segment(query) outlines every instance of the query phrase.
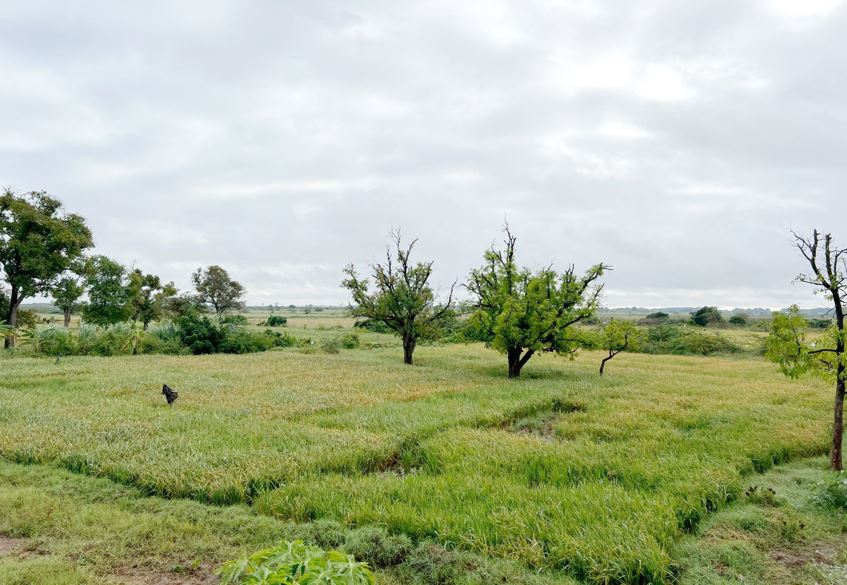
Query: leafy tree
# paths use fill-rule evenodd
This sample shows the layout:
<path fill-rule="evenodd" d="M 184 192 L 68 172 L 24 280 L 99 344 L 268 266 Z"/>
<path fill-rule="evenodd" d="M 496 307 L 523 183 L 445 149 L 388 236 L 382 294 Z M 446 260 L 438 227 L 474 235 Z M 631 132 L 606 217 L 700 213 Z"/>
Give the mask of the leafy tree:
<path fill-rule="evenodd" d="M 796 305 L 791 307 L 788 313 L 774 313 L 771 330 L 766 342 L 766 357 L 778 363 L 783 373 L 793 379 L 809 372 L 835 383 L 832 441 L 830 449 L 830 467 L 835 470 L 842 470 L 843 412 L 844 405 L 847 358 L 845 354 L 845 294 L 847 290 L 847 249 L 839 248 L 834 245 L 830 234 L 822 235 L 815 229 L 810 239 L 794 233 L 796 247 L 811 267 L 811 273 L 799 274 L 797 281 L 810 285 L 833 304 L 834 320 L 823 336 L 810 342 L 805 335 L 807 324 Z"/>
<path fill-rule="evenodd" d="M 711 306 L 704 306 L 691 314 L 691 320 L 693 324 L 704 327 L 709 325 L 716 324 L 723 322 L 723 318 L 717 307 Z"/>
<path fill-rule="evenodd" d="M 548 267 L 533 273 L 529 268 L 519 268 L 515 259 L 516 238 L 506 225 L 505 248 L 492 247 L 484 253 L 484 266 L 471 272 L 466 288 L 477 297 L 470 325 L 472 336 L 507 355 L 509 378 L 519 377 L 523 367 L 536 352 L 547 351 L 562 355 L 573 354 L 580 345 L 580 340 L 569 332 L 572 326 L 591 317 L 597 308 L 602 286 L 597 282 L 609 267 L 601 263 L 592 267 L 581 276 L 576 275 L 573 265 L 561 274 Z"/>
<path fill-rule="evenodd" d="M 91 269 L 91 265 L 89 259 L 79 258 L 56 283 L 51 290 L 54 305 L 63 311 L 64 319 L 64 327 L 69 327 L 72 314 L 81 308 L 82 304 L 81 298 L 85 292 L 85 280 Z"/>
<path fill-rule="evenodd" d="M 177 294 L 177 290 L 172 282 L 162 283 L 158 276 L 151 274 L 144 274 L 140 269 L 136 269 L 129 275 L 128 292 L 130 307 L 130 316 L 133 322 L 140 321 L 143 325 L 143 330 L 146 331 L 150 323 L 161 319 L 172 298 Z"/>
<path fill-rule="evenodd" d="M 602 359 L 599 370 L 599 374 L 603 376 L 606 363 L 620 353 L 629 350 L 637 350 L 641 344 L 641 331 L 632 321 L 612 319 L 601 329 L 599 341 L 600 348 L 608 352 L 608 355 Z"/>
<path fill-rule="evenodd" d="M 197 301 L 215 313 L 219 321 L 228 313 L 244 307 L 243 298 L 246 291 L 240 283 L 230 278 L 226 270 L 219 266 L 213 265 L 204 270 L 199 269 L 193 273 L 192 278 L 197 294 Z"/>
<path fill-rule="evenodd" d="M 0 317 L 12 328 L 17 324 L 18 311 L 23 300 L 38 294 L 49 292 L 59 278 L 84 251 L 93 245 L 92 235 L 83 218 L 78 215 L 64 212 L 61 202 L 43 192 L 32 192 L 19 196 L 7 188 L 0 198 L 0 266 L 5 282 L 9 285 L 8 306 Z M 10 348 L 14 343 L 14 337 L 6 337 L 5 345 Z"/>
<path fill-rule="evenodd" d="M 446 303 L 439 305 L 429 282 L 432 271 L 433 261 L 412 264 L 411 254 L 418 240 L 413 240 L 407 247 L 403 247 L 399 231 L 392 233 L 394 249 L 393 254 L 390 246 L 386 251 L 385 264 L 375 263 L 370 266 L 376 289 L 370 293 L 368 279 L 361 279 L 352 263 L 343 270 L 347 277 L 341 285 L 350 291 L 353 301 L 351 307 L 352 315 L 383 323 L 402 339 L 405 364 L 413 364 L 413 354 L 419 340 L 435 337 L 442 322 L 451 309 L 455 284 L 451 288 Z"/>
<path fill-rule="evenodd" d="M 127 321 L 132 314 L 132 310 L 127 272 L 124 266 L 114 260 L 102 255 L 91 258 L 90 271 L 86 279 L 89 301 L 83 308 L 82 314 L 84 322 L 98 325 L 107 325 Z"/>

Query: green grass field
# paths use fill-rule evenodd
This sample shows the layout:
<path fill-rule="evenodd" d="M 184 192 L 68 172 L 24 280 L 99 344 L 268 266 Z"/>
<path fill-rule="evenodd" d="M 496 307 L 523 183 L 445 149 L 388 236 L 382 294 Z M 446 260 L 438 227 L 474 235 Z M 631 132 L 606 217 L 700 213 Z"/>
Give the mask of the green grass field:
<path fill-rule="evenodd" d="M 546 356 L 533 358 L 519 381 L 506 380 L 504 357 L 475 344 L 419 347 L 415 367 L 404 366 L 392 338 L 367 333 L 370 347 L 331 355 L 302 348 L 239 356 L 167 356 L 35 358 L 17 357 L 0 360 L 0 454 L 6 461 L 1 497 L 18 507 L 46 507 L 14 499 L 17 489 L 35 497 L 69 497 L 68 506 L 104 505 L 89 529 L 107 523 L 113 505 L 119 527 L 134 524 L 127 513 L 148 513 L 136 500 L 226 517 L 229 524 L 212 523 L 191 533 L 198 544 L 183 556 L 154 551 L 93 560 L 76 583 L 107 582 L 131 567 L 159 571 L 217 563 L 242 550 L 269 544 L 279 534 L 323 520 L 334 520 L 346 530 L 375 525 L 418 542 L 434 541 L 445 551 L 464 551 L 476 558 L 511 563 L 509 583 L 538 578 L 563 583 L 573 579 L 590 583 L 669 583 L 687 566 L 675 551 L 712 513 L 737 499 L 756 474 L 793 459 L 822 454 L 826 449 L 831 389 L 817 380 L 789 381 L 758 357 L 718 358 L 622 355 L 609 363 L 606 377 L 596 375 L 600 354 L 582 353 L 575 362 Z M 289 320 L 289 332 L 319 336 L 350 325 L 342 317 L 309 315 Z M 113 495 L 89 498 L 84 487 L 55 488 L 91 482 L 78 473 L 112 480 L 93 484 Z M 17 529 L 4 502 L 0 534 L 16 531 L 30 539 L 39 532 Z M 388 567 L 381 575 L 383 582 L 416 582 L 415 574 Z M 159 393 L 163 382 L 180 390 L 180 400 L 170 409 Z M 75 555 L 54 543 L 58 566 Z M 41 466 L 78 472 L 59 477 Z M 53 543 L 62 532 L 46 529 Z M 17 563 L 48 562 L 32 556 Z M 68 533 L 68 543 L 87 538 Z"/>

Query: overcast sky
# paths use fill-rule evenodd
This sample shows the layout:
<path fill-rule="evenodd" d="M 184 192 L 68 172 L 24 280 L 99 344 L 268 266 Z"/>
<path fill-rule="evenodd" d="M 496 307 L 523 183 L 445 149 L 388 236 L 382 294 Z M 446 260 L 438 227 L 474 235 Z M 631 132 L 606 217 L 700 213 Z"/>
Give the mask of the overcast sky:
<path fill-rule="evenodd" d="M 518 236 L 520 259 L 528 266 L 611 263 L 604 302 L 610 306 L 700 305 L 747 306 L 823 305 L 791 280 L 803 267 L 788 230 L 828 229 L 847 245 L 847 4 L 837 0 L 495 1 L 236 1 L 52 2 L 0 0 L 0 183 L 22 191 L 45 189 L 89 219 L 99 251 L 188 287 L 190 271 L 201 265 L 221 264 L 246 285 L 250 303 L 339 303 L 348 300 L 339 285 L 345 263 L 365 264 L 381 255 L 392 225 L 419 239 L 420 258 L 435 258 L 435 282 L 441 289 L 479 263 L 484 249 L 497 239 L 505 216 Z"/>

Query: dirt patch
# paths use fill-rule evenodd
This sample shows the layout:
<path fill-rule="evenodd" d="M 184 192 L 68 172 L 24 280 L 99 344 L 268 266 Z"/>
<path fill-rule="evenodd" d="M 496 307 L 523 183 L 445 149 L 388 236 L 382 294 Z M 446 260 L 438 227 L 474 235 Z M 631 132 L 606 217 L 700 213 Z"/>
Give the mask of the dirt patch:
<path fill-rule="evenodd" d="M 25 549 L 27 543 L 27 539 L 16 538 L 12 538 L 0 535 L 0 557 L 19 553 Z"/>
<path fill-rule="evenodd" d="M 770 557 L 784 569 L 793 574 L 798 574 L 811 567 L 826 575 L 835 574 L 842 576 L 847 572 L 847 566 L 837 563 L 837 557 L 843 542 L 824 542 L 812 542 L 806 547 L 787 549 L 778 549 L 771 552 Z M 832 582 L 842 582 L 840 579 Z"/>
<path fill-rule="evenodd" d="M 129 569 L 122 571 L 117 580 L 124 585 L 218 585 L 220 581 L 212 566 L 202 566 L 194 571 L 181 573 L 177 572 L 167 572 L 157 571 L 145 568 Z"/>

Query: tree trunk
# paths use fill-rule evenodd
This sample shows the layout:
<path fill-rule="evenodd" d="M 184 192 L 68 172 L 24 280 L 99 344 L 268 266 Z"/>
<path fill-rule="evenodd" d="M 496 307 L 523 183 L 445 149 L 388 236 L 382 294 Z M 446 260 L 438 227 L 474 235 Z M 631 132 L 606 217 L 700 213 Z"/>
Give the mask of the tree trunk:
<path fill-rule="evenodd" d="M 599 375 L 603 376 L 604 372 L 604 370 L 606 363 L 614 356 L 611 356 L 604 358 L 601 362 L 599 369 Z"/>
<path fill-rule="evenodd" d="M 408 365 L 413 365 L 413 355 L 415 348 L 416 344 L 415 339 L 407 337 L 403 337 L 404 363 Z"/>
<path fill-rule="evenodd" d="M 519 378 L 522 367 L 520 356 L 521 352 L 521 348 L 510 348 L 507 350 L 508 366 L 508 378 Z"/>
<path fill-rule="evenodd" d="M 836 393 L 834 403 L 834 418 L 831 449 L 830 454 L 830 463 L 831 469 L 839 471 L 842 470 L 842 458 L 843 422 L 843 412 L 845 393 L 844 366 L 839 364 L 837 369 L 838 375 L 836 386 Z"/>
<path fill-rule="evenodd" d="M 16 327 L 19 306 L 22 302 L 23 298 L 19 296 L 19 290 L 16 286 L 12 286 L 10 297 L 10 309 L 6 320 L 6 324 L 12 327 Z M 7 349 L 15 347 L 15 340 L 14 336 L 5 337 L 4 346 Z"/>
<path fill-rule="evenodd" d="M 65 328 L 69 328 L 72 314 L 70 309 L 65 309 L 64 312 L 64 326 Z"/>

